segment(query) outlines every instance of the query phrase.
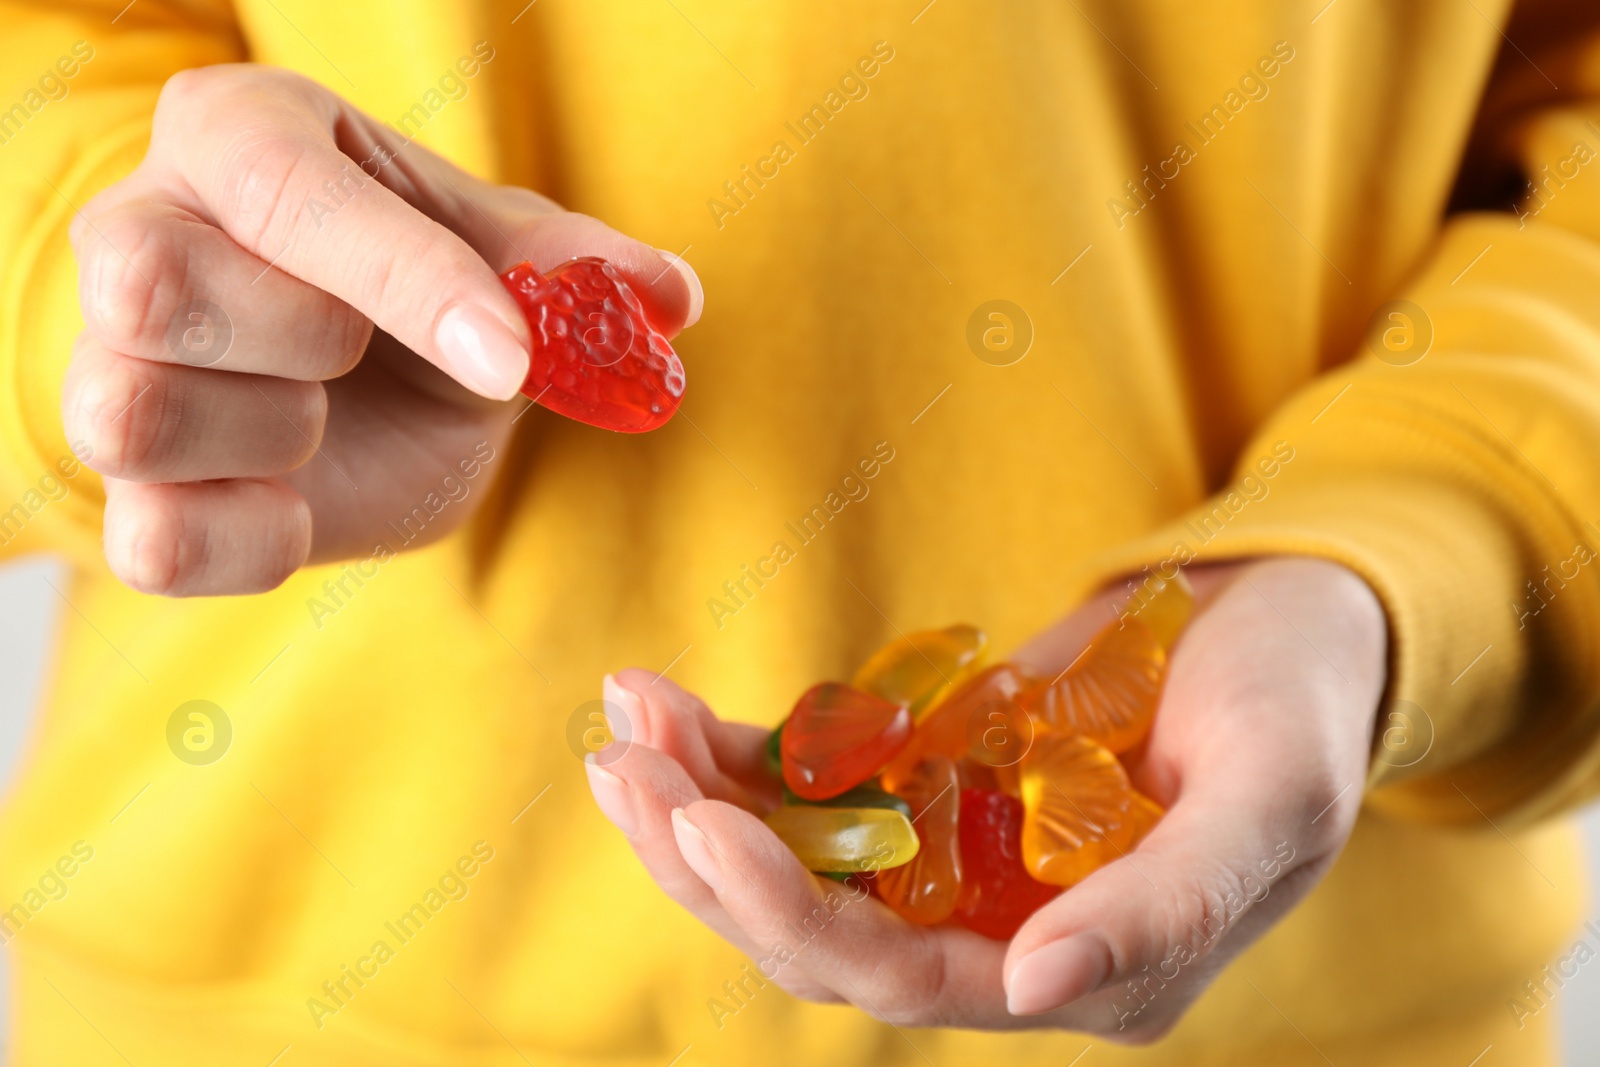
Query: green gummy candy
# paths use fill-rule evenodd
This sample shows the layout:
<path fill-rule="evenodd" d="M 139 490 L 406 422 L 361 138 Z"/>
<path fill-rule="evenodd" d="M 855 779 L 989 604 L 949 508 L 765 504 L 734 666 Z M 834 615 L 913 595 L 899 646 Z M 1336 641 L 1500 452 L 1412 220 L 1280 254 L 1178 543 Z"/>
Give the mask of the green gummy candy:
<path fill-rule="evenodd" d="M 770 733 L 765 745 L 765 756 L 767 767 L 776 776 L 782 777 L 781 753 L 781 742 L 782 734 L 787 718 Z"/>
<path fill-rule="evenodd" d="M 814 806 L 840 808 L 876 808 L 896 810 L 911 820 L 912 812 L 908 802 L 871 784 L 863 784 L 835 797 L 821 801 L 809 801 L 798 796 L 784 786 L 782 800 L 788 806 Z"/>

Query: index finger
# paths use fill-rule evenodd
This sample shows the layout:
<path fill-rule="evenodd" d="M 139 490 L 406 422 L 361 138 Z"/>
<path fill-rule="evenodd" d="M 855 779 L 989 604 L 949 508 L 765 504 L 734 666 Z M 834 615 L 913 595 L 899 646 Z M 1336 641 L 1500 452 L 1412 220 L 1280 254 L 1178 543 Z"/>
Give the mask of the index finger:
<path fill-rule="evenodd" d="M 387 137 L 371 121 L 312 83 L 286 74 L 262 72 L 257 78 L 210 68 L 184 72 L 168 82 L 157 108 L 151 155 L 153 171 L 192 193 L 205 214 L 244 249 L 281 270 L 343 300 L 409 348 L 473 391 L 499 400 L 514 396 L 527 376 L 531 334 L 524 316 L 484 258 L 437 219 L 459 209 L 457 194 L 428 173 L 432 157 L 390 150 Z"/>
<path fill-rule="evenodd" d="M 773 958 L 879 1018 L 897 1024 L 1019 1029 L 1037 1024 L 1033 1021 L 1006 1014 L 1000 973 L 1006 945 L 961 928 L 915 926 L 869 896 L 859 877 L 832 884 L 812 875 L 765 824 L 745 810 L 716 800 L 700 800 L 682 808 L 673 825 L 682 859 L 709 888 L 749 941 L 768 949 Z"/>

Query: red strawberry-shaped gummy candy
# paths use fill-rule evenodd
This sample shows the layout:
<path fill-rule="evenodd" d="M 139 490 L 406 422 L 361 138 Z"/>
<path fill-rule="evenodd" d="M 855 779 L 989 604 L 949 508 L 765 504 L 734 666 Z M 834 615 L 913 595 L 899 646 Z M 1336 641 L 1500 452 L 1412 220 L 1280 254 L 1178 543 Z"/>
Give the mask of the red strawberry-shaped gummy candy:
<path fill-rule="evenodd" d="M 655 429 L 670 419 L 679 406 L 687 382 L 683 366 L 665 338 L 651 325 L 637 296 L 611 264 L 595 257 L 571 259 L 544 275 L 526 261 L 503 273 L 501 279 L 526 314 L 533 336 L 530 370 L 521 392 L 547 408 L 575 420 L 614 431 L 636 433 Z"/>
<path fill-rule="evenodd" d="M 961 791 L 958 833 L 962 868 L 961 894 L 953 916 L 963 925 L 987 937 L 1007 941 L 1036 910 L 1062 892 L 1061 887 L 1034 881 L 1023 864 L 1021 842 L 1024 809 L 1021 802 L 1001 791 L 970 788 Z"/>

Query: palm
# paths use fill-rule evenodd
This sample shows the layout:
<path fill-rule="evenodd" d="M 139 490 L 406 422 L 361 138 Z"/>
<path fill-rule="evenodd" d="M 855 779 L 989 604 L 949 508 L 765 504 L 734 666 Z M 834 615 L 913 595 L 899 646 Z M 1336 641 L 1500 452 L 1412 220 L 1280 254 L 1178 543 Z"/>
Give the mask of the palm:
<path fill-rule="evenodd" d="M 633 811 L 632 845 L 666 892 L 758 962 L 820 908 L 833 917 L 774 977 L 791 992 L 812 999 L 845 1000 L 894 1023 L 1000 1029 L 1048 1025 L 1136 1040 L 1164 1033 L 1225 964 L 1299 900 L 1327 869 L 1347 838 L 1359 805 L 1374 712 L 1383 679 L 1384 630 L 1381 610 L 1364 585 L 1344 568 L 1314 561 L 1285 560 L 1220 568 L 1198 576 L 1201 610 L 1176 649 L 1156 725 L 1133 774 L 1139 787 L 1169 808 L 1168 814 L 1132 854 L 1102 869 L 1040 910 L 1007 945 L 949 925 L 931 928 L 908 924 L 876 901 L 810 875 L 754 815 L 773 794 L 760 757 L 765 730 L 717 721 L 698 699 L 640 672 L 623 672 L 607 692 L 639 717 L 634 747 L 592 778 L 603 807 L 616 808 L 606 791 L 623 787 Z M 1038 670 L 1061 670 L 1107 617 L 1106 598 L 1081 610 L 1016 653 L 1015 659 Z M 1147 965 L 1166 976 L 1149 1005 L 1130 997 L 1123 983 Z"/>
<path fill-rule="evenodd" d="M 327 383 L 328 415 L 318 454 L 284 479 L 310 503 L 314 521 L 313 561 L 369 556 L 380 541 L 397 551 L 431 542 L 461 525 L 479 507 L 504 463 L 504 448 L 514 421 L 529 403 L 500 404 L 475 395 L 411 353 L 386 334 L 376 333 L 360 363 L 348 374 Z"/>

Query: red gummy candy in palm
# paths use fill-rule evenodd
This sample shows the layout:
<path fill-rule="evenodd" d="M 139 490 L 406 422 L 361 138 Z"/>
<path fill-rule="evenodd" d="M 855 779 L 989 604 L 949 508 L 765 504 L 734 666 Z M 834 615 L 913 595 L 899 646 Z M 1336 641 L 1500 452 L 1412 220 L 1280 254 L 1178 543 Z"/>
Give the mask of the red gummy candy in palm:
<path fill-rule="evenodd" d="M 1010 940 L 1023 923 L 1039 908 L 1062 892 L 1062 888 L 1033 880 L 1023 863 L 1021 841 L 1024 810 L 1022 803 L 1002 791 L 968 788 L 960 793 L 959 835 L 962 869 L 962 886 L 954 917 L 969 929 L 996 940 Z"/>
<path fill-rule="evenodd" d="M 870 779 L 909 742 L 913 730 L 909 709 L 840 683 L 822 683 L 803 693 L 783 728 L 779 745 L 783 777 L 790 790 L 807 801 L 828 800 Z"/>
<path fill-rule="evenodd" d="M 587 256 L 563 263 L 545 275 L 526 262 L 507 270 L 500 278 L 526 314 L 533 336 L 530 370 L 521 392 L 547 408 L 575 420 L 614 431 L 634 433 L 655 429 L 670 419 L 679 406 L 687 382 L 683 366 L 664 336 L 651 325 L 638 298 L 610 262 Z"/>

